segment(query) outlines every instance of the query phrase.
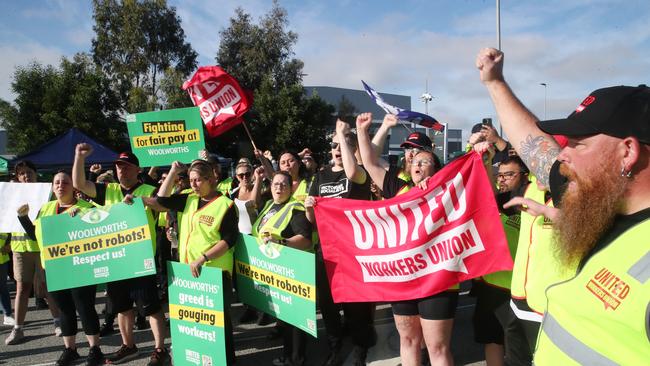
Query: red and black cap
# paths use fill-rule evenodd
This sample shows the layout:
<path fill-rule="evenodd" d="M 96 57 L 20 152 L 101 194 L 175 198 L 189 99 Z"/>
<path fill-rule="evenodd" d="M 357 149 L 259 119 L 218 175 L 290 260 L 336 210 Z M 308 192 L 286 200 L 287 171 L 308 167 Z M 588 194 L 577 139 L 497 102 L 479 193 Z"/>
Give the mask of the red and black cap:
<path fill-rule="evenodd" d="M 633 137 L 637 138 L 641 143 L 650 144 L 650 88 L 644 85 L 638 87 L 624 86 L 609 87 L 596 90 L 586 97 L 573 113 L 564 119 L 544 121 L 538 122 L 538 127 L 547 133 L 555 135 L 564 135 L 569 137 L 602 134 L 620 138 Z"/>
<path fill-rule="evenodd" d="M 139 167 L 139 161 L 138 159 L 133 153 L 129 152 L 122 152 L 114 162 L 115 164 L 122 162 L 122 163 L 126 163 Z"/>
<path fill-rule="evenodd" d="M 418 132 L 412 132 L 407 138 L 400 146 L 402 148 L 417 148 L 430 151 L 432 148 L 432 142 L 425 134 Z"/>

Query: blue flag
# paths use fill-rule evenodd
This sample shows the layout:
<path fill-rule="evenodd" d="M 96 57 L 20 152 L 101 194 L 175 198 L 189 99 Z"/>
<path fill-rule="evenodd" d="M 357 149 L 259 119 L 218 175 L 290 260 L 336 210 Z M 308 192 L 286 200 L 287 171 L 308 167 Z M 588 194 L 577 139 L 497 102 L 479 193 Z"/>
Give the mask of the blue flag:
<path fill-rule="evenodd" d="M 431 116 L 421 113 L 408 110 L 393 106 L 385 102 L 379 94 L 362 80 L 362 83 L 366 92 L 375 103 L 387 113 L 396 115 L 398 119 L 418 124 L 425 127 L 433 129 L 440 132 L 444 131 L 444 126 Z"/>

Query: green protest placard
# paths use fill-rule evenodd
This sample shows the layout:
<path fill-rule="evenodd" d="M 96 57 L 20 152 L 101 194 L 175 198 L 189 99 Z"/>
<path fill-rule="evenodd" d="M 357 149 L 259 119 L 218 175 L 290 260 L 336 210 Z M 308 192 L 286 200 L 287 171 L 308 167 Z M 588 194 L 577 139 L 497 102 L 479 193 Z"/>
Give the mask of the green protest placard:
<path fill-rule="evenodd" d="M 138 158 L 141 166 L 162 166 L 169 165 L 176 160 L 184 163 L 188 163 L 195 159 L 199 158 L 198 151 L 205 148 L 203 132 L 203 124 L 198 107 L 165 110 L 132 114 L 127 115 L 126 119 L 132 151 Z"/>
<path fill-rule="evenodd" d="M 43 238 L 41 255 L 44 259 L 47 276 L 47 288 L 52 291 L 149 275 L 156 273 L 151 236 L 144 207 L 141 199 L 134 199 L 134 204 L 128 205 L 123 203 L 82 211 L 73 217 L 67 214 L 42 217 L 41 222 Z"/>
<path fill-rule="evenodd" d="M 190 266 L 186 264 L 175 262 L 167 262 L 168 274 L 168 282 L 170 329 L 173 347 L 173 365 L 226 365 L 224 321 L 224 310 L 222 272 L 220 269 L 211 267 L 202 267 L 200 277 L 194 278 L 191 273 Z"/>
<path fill-rule="evenodd" d="M 264 245 L 254 237 L 242 234 L 236 247 L 235 258 L 235 267 L 239 296 L 242 302 L 253 306 L 260 310 L 291 324 L 316 337 L 316 316 L 315 259 L 314 254 L 273 243 Z"/>

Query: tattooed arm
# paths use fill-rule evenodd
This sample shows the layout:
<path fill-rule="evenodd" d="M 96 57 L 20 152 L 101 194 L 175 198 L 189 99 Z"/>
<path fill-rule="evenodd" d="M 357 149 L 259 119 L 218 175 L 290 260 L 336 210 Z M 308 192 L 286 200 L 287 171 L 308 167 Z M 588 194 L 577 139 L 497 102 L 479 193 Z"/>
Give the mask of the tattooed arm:
<path fill-rule="evenodd" d="M 560 151 L 559 145 L 555 141 L 552 136 L 545 133 L 538 128 L 536 124 L 538 120 L 516 97 L 503 77 L 503 53 L 495 49 L 489 48 L 480 51 L 475 64 L 480 71 L 480 78 L 487 88 L 498 115 L 499 121 L 512 145 L 531 171 L 541 183 L 548 187 L 549 176 L 550 170 Z"/>

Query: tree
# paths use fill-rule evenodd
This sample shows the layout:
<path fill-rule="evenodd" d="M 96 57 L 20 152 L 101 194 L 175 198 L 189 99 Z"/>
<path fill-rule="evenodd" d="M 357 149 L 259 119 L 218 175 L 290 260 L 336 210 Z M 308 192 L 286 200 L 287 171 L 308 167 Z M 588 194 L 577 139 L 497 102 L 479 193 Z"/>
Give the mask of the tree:
<path fill-rule="evenodd" d="M 113 81 L 112 87 L 119 94 L 122 108 L 131 113 L 155 109 L 165 100 L 161 92 L 159 80 L 167 69 L 172 68 L 186 78 L 197 66 L 197 54 L 185 40 L 185 35 L 174 7 L 168 7 L 166 0 L 93 0 L 93 11 L 95 36 L 92 41 L 92 52 L 94 60 Z"/>
<path fill-rule="evenodd" d="M 76 54 L 72 60 L 63 58 L 58 69 L 50 65 L 46 66 L 36 63 L 16 68 L 11 88 L 16 95 L 15 106 L 3 100 L 0 104 L 0 117 L 8 133 L 9 149 L 18 154 L 24 153 L 73 127 L 77 127 L 93 138 L 113 148 L 121 148 L 125 146 L 126 125 L 120 120 L 118 113 L 119 100 L 109 87 L 110 82 L 87 54 Z"/>
<path fill-rule="evenodd" d="M 240 8 L 235 9 L 235 15 L 230 20 L 229 26 L 220 32 L 221 40 L 216 60 L 218 64 L 239 81 L 242 87 L 253 91 L 254 101 L 252 109 L 245 117 L 260 148 L 270 149 L 276 153 L 285 148 L 301 149 L 306 146 L 315 151 L 327 148 L 325 138 L 327 126 L 331 124 L 334 108 L 316 96 L 306 97 L 302 82 L 302 74 L 303 62 L 293 57 L 292 47 L 297 40 L 297 34 L 286 30 L 288 23 L 286 11 L 274 1 L 272 9 L 260 19 L 258 24 L 253 23 L 250 15 Z M 220 137 L 227 143 L 220 145 L 231 146 L 230 139 L 240 137 L 245 139 L 246 135 L 238 128 L 232 133 Z"/>

